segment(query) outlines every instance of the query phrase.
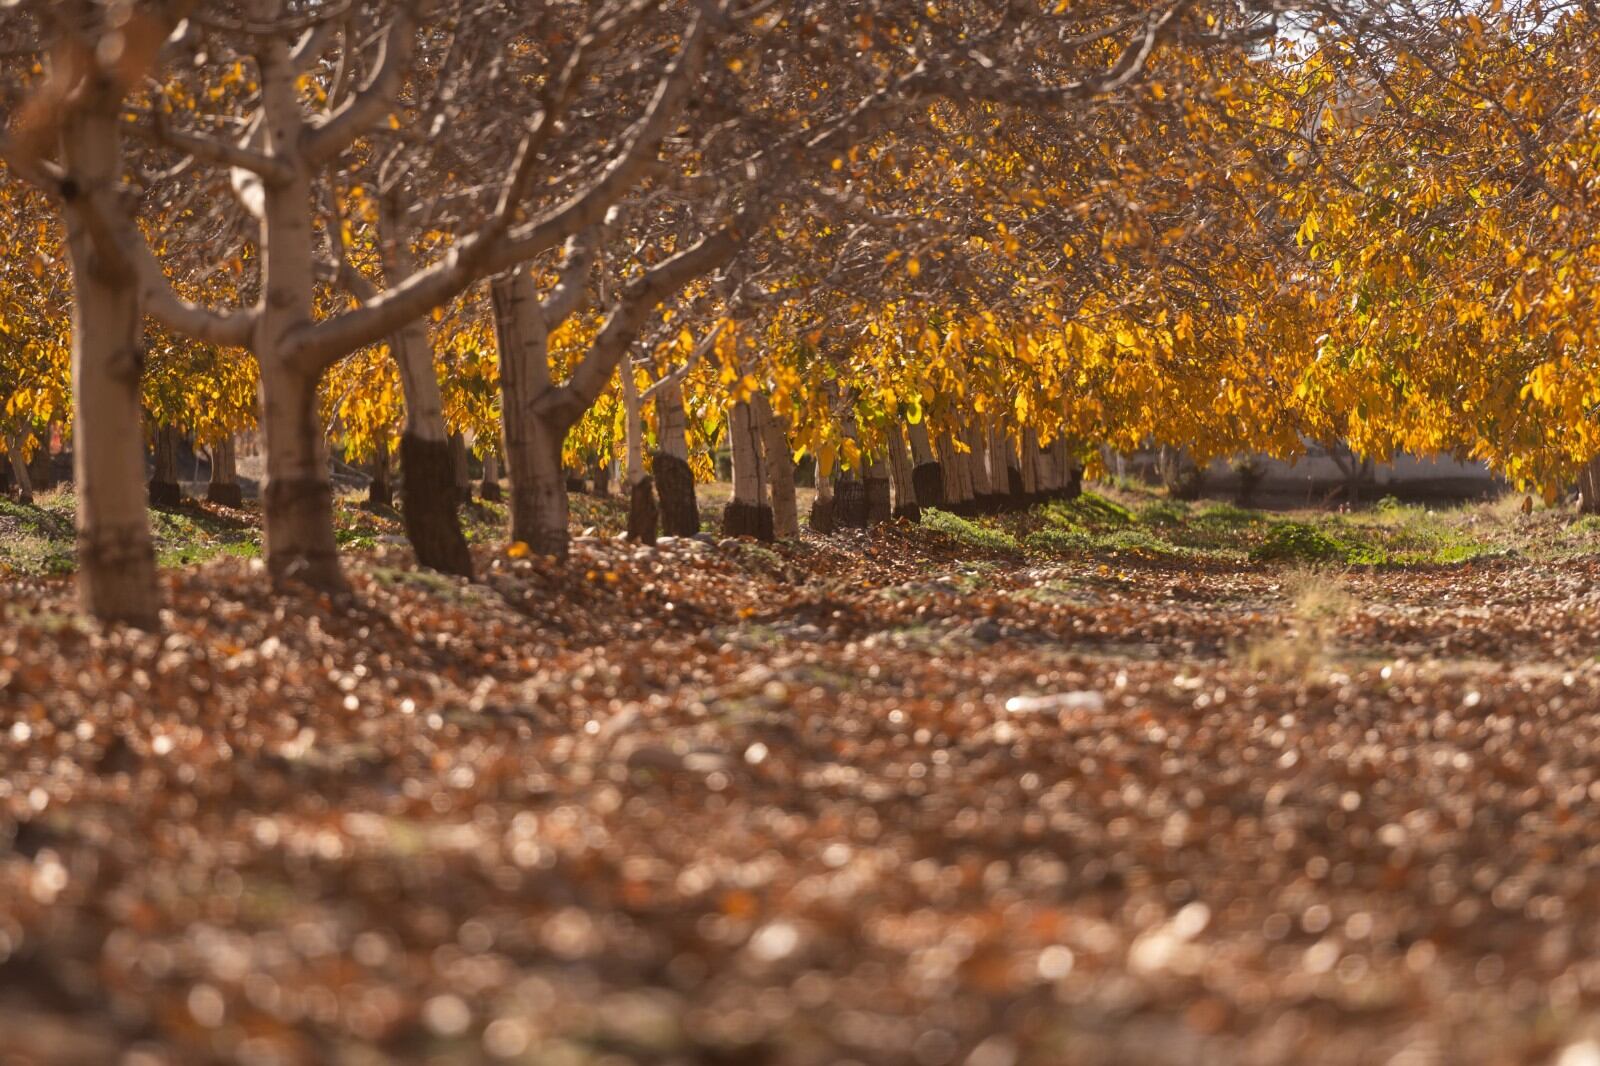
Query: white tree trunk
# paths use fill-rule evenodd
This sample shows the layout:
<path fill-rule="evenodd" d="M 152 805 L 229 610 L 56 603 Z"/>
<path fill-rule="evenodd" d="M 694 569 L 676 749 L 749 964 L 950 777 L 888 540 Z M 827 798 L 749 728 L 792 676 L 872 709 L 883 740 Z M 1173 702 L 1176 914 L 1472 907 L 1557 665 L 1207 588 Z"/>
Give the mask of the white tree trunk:
<path fill-rule="evenodd" d="M 66 210 L 68 244 L 74 289 L 71 357 L 78 572 L 77 585 L 81 608 L 100 620 L 153 628 L 158 624 L 159 608 L 154 555 L 147 511 L 140 392 L 143 323 L 137 285 L 96 249 L 86 220 L 70 203 Z M 89 110 L 66 117 L 62 147 L 63 165 L 87 194 L 121 180 L 117 107 L 97 114 Z"/>
<path fill-rule="evenodd" d="M 765 393 L 757 393 L 752 401 L 761 435 L 767 470 L 773 518 L 773 530 L 775 538 L 781 540 L 797 539 L 800 533 L 795 484 L 795 464 L 788 436 L 788 421 L 776 415 Z"/>
<path fill-rule="evenodd" d="M 538 409 L 539 400 L 552 389 L 548 358 L 548 334 L 536 290 L 527 269 L 519 269 L 496 278 L 491 288 L 499 351 L 504 447 L 509 483 L 513 541 L 525 543 L 539 553 L 564 558 L 568 549 L 568 499 L 561 452 L 568 427 Z"/>
<path fill-rule="evenodd" d="M 643 450 L 643 429 L 642 404 L 633 367 L 630 362 L 625 360 L 621 367 L 621 387 L 624 409 L 625 452 L 624 457 L 624 495 L 631 493 L 632 489 L 644 479 L 645 473 Z"/>
<path fill-rule="evenodd" d="M 15 479 L 19 501 L 26 504 L 33 502 L 33 488 L 31 475 L 24 457 L 25 434 L 20 431 L 7 432 L 5 441 L 8 461 Z"/>
<path fill-rule="evenodd" d="M 773 520 L 767 492 L 767 473 L 759 427 L 751 403 L 742 401 L 734 403 L 729 414 L 729 435 L 733 469 L 733 497 L 724 513 L 724 532 L 731 536 L 750 536 L 770 540 L 773 536 Z"/>
<path fill-rule="evenodd" d="M 268 150 L 291 162 L 284 179 L 264 184 L 261 244 L 263 294 L 253 347 L 259 361 L 267 472 L 263 489 L 264 547 L 268 570 L 275 584 L 291 581 L 334 593 L 348 589 L 340 567 L 333 523 L 333 498 L 326 444 L 316 405 L 321 367 L 308 365 L 297 343 L 298 332 L 313 321 L 315 244 L 312 221 L 313 199 L 309 168 L 300 164 L 303 132 L 294 68 L 286 39 L 268 39 L 260 45 L 262 111 Z"/>
<path fill-rule="evenodd" d="M 972 496 L 979 500 L 984 500 L 992 494 L 990 476 L 987 463 L 987 429 L 979 419 L 975 417 L 963 429 L 962 435 L 970 450 L 967 460 L 972 482 Z"/>
<path fill-rule="evenodd" d="M 1022 456 L 1022 478 L 1025 492 L 1031 496 L 1042 490 L 1041 474 L 1042 457 L 1036 433 L 1031 427 L 1023 431 Z"/>
<path fill-rule="evenodd" d="M 895 517 L 916 521 L 921 513 L 915 489 L 911 456 L 906 443 L 905 434 L 899 421 L 891 416 L 886 431 L 889 468 L 893 491 L 893 512 Z"/>

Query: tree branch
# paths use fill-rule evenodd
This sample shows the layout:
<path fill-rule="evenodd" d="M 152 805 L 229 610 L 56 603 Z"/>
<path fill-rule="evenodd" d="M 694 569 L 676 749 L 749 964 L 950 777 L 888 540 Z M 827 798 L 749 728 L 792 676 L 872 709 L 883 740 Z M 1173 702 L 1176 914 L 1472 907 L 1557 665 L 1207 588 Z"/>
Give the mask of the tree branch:
<path fill-rule="evenodd" d="M 310 127 L 303 137 L 303 150 L 306 160 L 313 165 L 331 160 L 389 113 L 399 93 L 415 46 L 417 23 L 414 6 L 408 3 L 397 12 L 384 37 L 381 54 L 369 79 L 345 102 L 318 124 Z"/>

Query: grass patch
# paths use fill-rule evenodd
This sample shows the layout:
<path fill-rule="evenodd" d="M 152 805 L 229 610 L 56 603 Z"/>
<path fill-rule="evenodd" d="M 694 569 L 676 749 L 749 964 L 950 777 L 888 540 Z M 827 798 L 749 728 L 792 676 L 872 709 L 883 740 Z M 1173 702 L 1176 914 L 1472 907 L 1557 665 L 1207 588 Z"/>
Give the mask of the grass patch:
<path fill-rule="evenodd" d="M 1307 679 L 1326 668 L 1328 653 L 1340 625 L 1352 615 L 1359 605 L 1342 578 L 1337 572 L 1321 567 L 1301 567 L 1289 571 L 1283 579 L 1282 588 L 1290 603 L 1286 616 L 1287 625 L 1278 627 L 1247 642 L 1236 654 L 1251 671 L 1285 679 Z"/>
<path fill-rule="evenodd" d="M 922 524 L 933 531 L 952 538 L 966 546 L 985 551 L 1014 553 L 1021 549 L 1015 536 L 1003 530 L 979 524 L 949 512 L 933 508 L 922 510 Z"/>

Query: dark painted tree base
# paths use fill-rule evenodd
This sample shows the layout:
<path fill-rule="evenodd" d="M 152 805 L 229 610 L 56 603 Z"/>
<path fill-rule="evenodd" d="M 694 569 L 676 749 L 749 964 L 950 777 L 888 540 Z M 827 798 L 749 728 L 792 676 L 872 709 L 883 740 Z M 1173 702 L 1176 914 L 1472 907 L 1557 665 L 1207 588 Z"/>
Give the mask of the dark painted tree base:
<path fill-rule="evenodd" d="M 976 509 L 982 514 L 995 515 L 1005 512 L 1008 508 L 1009 502 L 1008 497 L 1002 494 L 990 494 L 977 495 L 975 502 Z"/>
<path fill-rule="evenodd" d="M 1019 499 L 1026 497 L 1025 483 L 1021 471 L 1015 467 L 1008 466 L 1006 471 L 1007 477 L 1007 492 L 1011 497 Z"/>
<path fill-rule="evenodd" d="M 659 515 L 655 494 L 654 480 L 646 475 L 631 489 L 627 528 L 627 535 L 630 540 L 645 544 L 656 544 Z"/>
<path fill-rule="evenodd" d="M 568 475 L 565 480 L 566 488 L 568 492 L 586 492 L 586 484 L 582 478 L 572 475 Z"/>
<path fill-rule="evenodd" d="M 498 481 L 483 481 L 480 485 L 479 495 L 481 500 L 487 502 L 501 502 L 504 498 L 503 489 Z"/>
<path fill-rule="evenodd" d="M 652 458 L 652 468 L 660 510 L 662 533 L 671 536 L 692 536 L 700 532 L 700 516 L 695 495 L 693 474 L 686 460 L 657 451 Z"/>
<path fill-rule="evenodd" d="M 834 500 L 819 498 L 814 499 L 808 521 L 810 527 L 814 532 L 825 535 L 835 532 L 834 509 Z"/>
<path fill-rule="evenodd" d="M 970 499 L 959 501 L 948 501 L 943 509 L 960 516 L 971 517 L 978 513 L 975 501 Z"/>
<path fill-rule="evenodd" d="M 921 507 L 915 504 L 895 508 L 893 514 L 894 520 L 903 520 L 913 524 L 921 523 Z"/>
<path fill-rule="evenodd" d="M 833 504 L 833 521 L 838 529 L 865 529 L 868 525 L 868 504 L 867 487 L 864 482 L 853 479 L 840 479 L 835 485 Z"/>
<path fill-rule="evenodd" d="M 183 497 L 181 486 L 174 482 L 157 481 L 153 480 L 148 484 L 149 502 L 151 506 L 160 507 L 176 507 L 182 505 Z"/>
<path fill-rule="evenodd" d="M 915 466 L 913 472 L 913 486 L 918 504 L 923 507 L 941 508 L 945 506 L 945 499 L 941 464 L 937 462 L 928 462 Z"/>
<path fill-rule="evenodd" d="M 892 495 L 891 482 L 888 477 L 868 477 L 865 481 L 866 504 L 868 525 L 878 525 L 888 522 L 892 516 Z"/>
<path fill-rule="evenodd" d="M 770 506 L 745 503 L 735 500 L 726 505 L 723 516 L 723 535 L 734 537 L 750 537 L 769 542 L 775 540 L 773 514 Z"/>
<path fill-rule="evenodd" d="M 407 433 L 401 439 L 401 461 L 404 478 L 402 488 L 402 509 L 406 533 L 420 565 L 445 573 L 471 577 L 473 572 L 472 561 L 459 521 L 457 510 L 461 487 L 456 484 L 455 465 L 449 442 L 425 440 Z"/>
<path fill-rule="evenodd" d="M 218 505 L 235 509 L 243 508 L 243 502 L 242 486 L 236 482 L 228 483 L 210 482 L 207 487 L 207 501 Z"/>

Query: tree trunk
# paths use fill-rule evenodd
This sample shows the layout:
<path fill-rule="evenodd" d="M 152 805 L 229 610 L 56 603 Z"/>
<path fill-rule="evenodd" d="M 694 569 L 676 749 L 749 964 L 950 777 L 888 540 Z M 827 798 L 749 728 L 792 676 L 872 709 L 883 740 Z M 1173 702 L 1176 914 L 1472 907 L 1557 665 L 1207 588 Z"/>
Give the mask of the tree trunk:
<path fill-rule="evenodd" d="M 24 457 L 24 436 L 20 431 L 6 434 L 7 457 L 17 491 L 18 502 L 25 504 L 33 504 L 33 489 L 31 475 Z"/>
<path fill-rule="evenodd" d="M 688 464 L 687 423 L 680 384 L 672 383 L 661 388 L 657 394 L 658 438 L 660 449 L 653 457 L 653 471 L 660 507 L 662 532 L 671 536 L 692 536 L 700 532 L 700 518 L 695 494 L 693 474 Z"/>
<path fill-rule="evenodd" d="M 375 454 L 369 465 L 370 482 L 366 506 L 374 508 L 387 508 L 393 506 L 394 492 L 392 476 L 392 458 L 386 434 L 380 433 L 375 445 Z"/>
<path fill-rule="evenodd" d="M 76 493 L 77 591 L 82 608 L 97 619 L 154 629 L 160 619 L 155 560 L 147 513 L 140 394 L 143 325 L 137 285 L 96 249 L 88 222 L 70 203 L 66 208 L 67 238 L 74 292 L 71 338 L 74 479 Z M 120 181 L 122 169 L 118 139 L 120 100 L 108 108 L 88 107 L 65 117 L 61 160 L 74 181 L 88 193 Z"/>
<path fill-rule="evenodd" d="M 819 464 L 816 475 L 816 493 L 809 518 L 809 525 L 815 533 L 826 535 L 835 531 L 833 478 L 831 472 L 823 469 Z"/>
<path fill-rule="evenodd" d="M 333 522 L 333 498 L 326 444 L 318 415 L 316 376 L 270 362 L 262 367 L 261 384 L 266 453 L 266 476 L 263 490 L 264 546 L 269 574 L 275 584 L 300 583 L 322 591 L 341 592 L 348 587 L 341 572 Z"/>
<path fill-rule="evenodd" d="M 176 507 L 182 503 L 182 489 L 179 483 L 178 452 L 183 437 L 175 427 L 163 425 L 158 427 L 155 438 L 153 472 L 148 488 L 151 505 L 157 507 Z"/>
<path fill-rule="evenodd" d="M 912 469 L 912 485 L 918 507 L 942 508 L 946 506 L 943 471 L 929 439 L 925 417 L 915 423 L 907 423 L 907 436 L 911 447 Z"/>
<path fill-rule="evenodd" d="M 482 461 L 482 476 L 480 486 L 480 498 L 487 502 L 498 502 L 502 500 L 503 495 L 499 480 L 499 466 L 498 455 L 493 449 L 485 451 Z"/>
<path fill-rule="evenodd" d="M 461 435 L 449 435 L 443 415 L 443 401 L 427 322 L 418 319 L 404 325 L 389 338 L 389 346 L 400 373 L 405 409 L 405 423 L 401 440 L 402 510 L 407 537 L 420 565 L 442 572 L 471 578 L 473 570 L 471 556 L 460 523 L 458 506 L 471 496 L 465 468 L 465 443 Z M 415 272 L 416 264 L 404 221 L 402 205 L 395 201 L 402 184 L 379 198 L 381 234 L 380 249 L 385 278 L 394 285 Z"/>
<path fill-rule="evenodd" d="M 526 452 L 533 466 L 513 489 L 513 510 L 523 512 L 522 534 L 513 536 L 539 554 L 565 560 L 570 550 L 570 516 L 566 472 L 562 464 L 562 447 L 570 425 L 557 415 L 539 412 L 530 419 Z"/>
<path fill-rule="evenodd" d="M 623 485 L 629 499 L 627 535 L 630 540 L 646 544 L 656 544 L 659 520 L 654 480 L 644 471 L 642 404 L 634 369 L 630 361 L 625 359 L 620 368 L 620 383 L 624 406 L 625 451 L 624 456 Z"/>
<path fill-rule="evenodd" d="M 796 466 L 788 438 L 788 423 L 773 412 L 767 396 L 758 392 L 751 400 L 760 435 L 769 487 L 774 538 L 780 540 L 798 539 L 800 532 L 795 488 Z"/>
<path fill-rule="evenodd" d="M 591 464 L 589 481 L 590 493 L 598 498 L 607 498 L 610 494 L 610 461 L 603 457 L 596 457 Z"/>
<path fill-rule="evenodd" d="M 210 448 L 210 472 L 207 489 L 207 498 L 210 502 L 235 509 L 243 507 L 242 489 L 238 481 L 235 440 L 232 436 L 225 436 Z"/>
<path fill-rule="evenodd" d="M 904 432 L 899 421 L 892 416 L 886 428 L 889 468 L 893 491 L 893 502 L 892 517 L 916 523 L 920 521 L 920 508 L 915 488 L 913 467 L 910 453 L 907 448 Z"/>
<path fill-rule="evenodd" d="M 536 552 L 564 559 L 568 553 L 568 482 L 562 463 L 562 447 L 570 423 L 558 415 L 539 410 L 540 401 L 553 391 L 548 362 L 548 334 L 537 294 L 527 269 L 518 269 L 495 279 L 491 289 L 499 350 L 504 448 L 510 486 L 511 540 L 524 543 Z"/>
<path fill-rule="evenodd" d="M 54 486 L 54 476 L 51 447 L 54 425 L 53 420 L 41 429 L 39 442 L 29 463 L 29 474 L 32 487 L 35 492 L 47 491 Z"/>
<path fill-rule="evenodd" d="M 1578 489 L 1579 493 L 1578 508 L 1581 514 L 1600 514 L 1600 454 L 1589 461 L 1578 477 Z"/>
<path fill-rule="evenodd" d="M 964 428 L 962 435 L 970 450 L 967 456 L 967 466 L 972 478 L 972 493 L 976 509 L 981 513 L 995 513 L 1001 508 L 992 487 L 988 467 L 988 431 L 986 425 L 976 418 Z"/>
<path fill-rule="evenodd" d="M 865 529 L 868 525 L 868 505 L 866 484 L 858 475 L 856 469 L 842 471 L 834 483 L 833 520 L 836 529 Z"/>
<path fill-rule="evenodd" d="M 866 521 L 869 527 L 889 522 L 893 516 L 891 481 L 888 463 L 882 455 L 874 457 L 866 466 L 864 479 L 865 495 Z"/>
<path fill-rule="evenodd" d="M 733 495 L 723 514 L 723 533 L 729 536 L 747 536 L 766 541 L 774 540 L 773 511 L 768 501 L 767 476 L 760 431 L 752 404 L 741 400 L 732 406 L 729 416 L 729 435 L 732 458 Z"/>
<path fill-rule="evenodd" d="M 1030 501 L 1037 500 L 1041 491 L 1039 475 L 1039 447 L 1036 433 L 1031 429 L 1025 429 L 1022 434 L 1022 440 L 1020 449 L 1021 477 L 1024 495 Z"/>
<path fill-rule="evenodd" d="M 969 455 L 961 451 L 956 445 L 952 434 L 945 432 L 938 437 L 940 465 L 944 480 L 944 494 L 947 508 L 955 514 L 970 515 L 974 510 L 971 478 L 968 471 Z"/>
<path fill-rule="evenodd" d="M 448 434 L 451 482 L 454 486 L 457 504 L 469 503 L 472 498 L 469 460 L 467 444 L 463 433 Z"/>

